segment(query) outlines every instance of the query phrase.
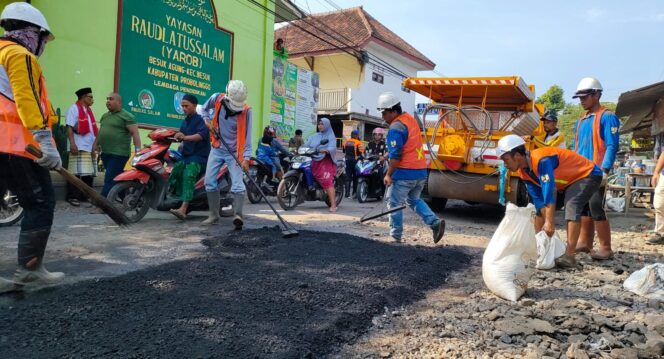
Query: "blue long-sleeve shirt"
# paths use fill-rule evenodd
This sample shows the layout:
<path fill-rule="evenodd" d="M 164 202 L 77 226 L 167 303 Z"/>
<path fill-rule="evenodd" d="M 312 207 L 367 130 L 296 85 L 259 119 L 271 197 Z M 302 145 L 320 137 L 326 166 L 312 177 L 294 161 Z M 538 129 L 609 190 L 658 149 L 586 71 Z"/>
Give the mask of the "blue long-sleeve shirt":
<path fill-rule="evenodd" d="M 192 115 L 187 116 L 185 120 L 181 123 L 180 130 L 184 135 L 188 136 L 197 134 L 201 135 L 202 140 L 197 142 L 191 141 L 184 141 L 181 150 L 185 163 L 189 163 L 194 162 L 203 164 L 207 163 L 207 159 L 211 148 L 209 131 L 202 117 L 199 114 L 195 113 Z"/>
<path fill-rule="evenodd" d="M 619 134 L 620 122 L 618 118 L 614 113 L 606 111 L 601 117 L 600 122 L 600 136 L 606 144 L 606 151 L 600 168 L 606 172 L 612 169 L 619 147 Z M 578 145 L 573 150 L 587 159 L 594 161 L 593 154 L 593 123 L 595 118 L 595 114 L 591 114 L 586 118 L 582 120 L 577 120 L 575 124 L 575 129 L 579 129 L 577 134 L 575 134 L 578 138 Z"/>
<path fill-rule="evenodd" d="M 529 181 L 524 181 L 531 199 L 537 209 L 545 208 L 548 205 L 556 203 L 556 180 L 554 174 L 554 170 L 560 165 L 558 155 L 553 155 L 541 158 L 537 166 L 539 178 L 528 168 L 526 171 L 530 177 L 539 183 L 539 186 Z M 602 172 L 596 164 L 589 176 L 602 176 Z M 530 163 L 530 158 L 528 158 L 528 163 Z"/>
<path fill-rule="evenodd" d="M 390 126 L 387 135 L 388 156 L 390 160 L 401 160 L 403 156 L 403 148 L 408 138 L 408 129 L 402 122 L 395 121 Z M 392 180 L 417 180 L 426 178 L 426 169 L 410 169 L 396 168 L 392 175 Z"/>

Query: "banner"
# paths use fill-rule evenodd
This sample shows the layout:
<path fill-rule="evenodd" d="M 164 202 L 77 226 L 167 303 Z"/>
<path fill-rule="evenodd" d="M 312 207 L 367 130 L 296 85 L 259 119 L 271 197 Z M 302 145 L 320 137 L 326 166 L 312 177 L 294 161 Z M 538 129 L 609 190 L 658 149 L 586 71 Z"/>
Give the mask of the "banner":
<path fill-rule="evenodd" d="M 229 81 L 232 58 L 232 34 L 217 27 L 212 0 L 122 0 L 120 4 L 121 12 L 118 64 L 116 78 L 118 91 L 124 98 L 125 106 L 135 117 L 139 124 L 155 126 L 178 127 L 185 116 L 180 103 L 185 94 L 195 95 L 201 104 Z"/>
<path fill-rule="evenodd" d="M 280 57 L 275 56 L 273 64 L 272 78 L 273 84 L 271 114 L 271 123 L 277 130 L 277 134 L 279 138 L 287 140 L 294 135 L 296 129 L 301 129 L 305 138 L 316 132 L 316 110 L 318 102 L 319 82 L 319 74 L 297 66 Z"/>

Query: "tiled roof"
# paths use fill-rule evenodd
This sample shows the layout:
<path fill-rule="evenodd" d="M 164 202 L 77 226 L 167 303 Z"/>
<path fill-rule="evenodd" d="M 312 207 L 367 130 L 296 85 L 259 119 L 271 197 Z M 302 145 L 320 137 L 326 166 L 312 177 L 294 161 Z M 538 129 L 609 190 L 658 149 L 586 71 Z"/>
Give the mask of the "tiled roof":
<path fill-rule="evenodd" d="M 344 51 L 353 52 L 358 48 L 363 49 L 369 42 L 373 41 L 422 65 L 423 69 L 432 70 L 436 65 L 424 55 L 370 15 L 360 6 L 331 12 L 314 14 L 289 24 L 275 31 L 275 38 L 283 38 L 290 57 L 316 56 L 325 54 L 340 53 Z"/>

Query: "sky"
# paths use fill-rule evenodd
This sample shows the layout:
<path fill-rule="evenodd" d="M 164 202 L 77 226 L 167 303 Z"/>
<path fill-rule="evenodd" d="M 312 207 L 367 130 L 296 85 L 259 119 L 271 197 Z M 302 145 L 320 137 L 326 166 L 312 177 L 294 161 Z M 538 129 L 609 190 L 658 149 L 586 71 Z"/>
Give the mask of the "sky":
<path fill-rule="evenodd" d="M 572 96 L 580 79 L 584 77 L 596 77 L 605 89 L 601 100 L 616 102 L 621 93 L 664 80 L 664 0 L 642 0 L 620 1 L 615 0 L 557 1 L 473 0 L 439 1 L 410 0 L 406 1 L 368 0 L 294 0 L 293 2 L 308 12 L 333 11 L 333 4 L 343 8 L 362 6 L 371 15 L 436 63 L 436 72 L 422 72 L 418 76 L 447 77 L 520 76 L 527 82 L 536 86 L 536 95 L 540 95 L 553 85 L 559 85 L 564 91 L 566 101 L 576 103 Z"/>

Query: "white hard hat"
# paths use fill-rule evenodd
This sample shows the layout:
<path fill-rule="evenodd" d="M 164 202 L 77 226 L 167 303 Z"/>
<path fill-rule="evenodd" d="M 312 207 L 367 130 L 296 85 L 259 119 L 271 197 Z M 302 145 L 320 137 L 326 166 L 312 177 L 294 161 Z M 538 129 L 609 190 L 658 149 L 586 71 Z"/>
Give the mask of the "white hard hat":
<path fill-rule="evenodd" d="M 35 7 L 25 2 L 15 2 L 9 4 L 5 7 L 0 15 L 0 23 L 3 20 L 18 20 L 33 24 L 39 27 L 41 31 L 49 33 L 51 41 L 54 38 L 44 15 Z"/>
<path fill-rule="evenodd" d="M 581 80 L 577 86 L 576 92 L 573 98 L 584 96 L 589 94 L 597 92 L 602 92 L 603 88 L 601 84 L 597 79 L 590 77 L 586 77 Z"/>
<path fill-rule="evenodd" d="M 400 100 L 391 92 L 386 92 L 379 95 L 378 102 L 377 110 L 380 112 L 385 111 L 383 110 L 389 109 L 396 105 L 400 103 Z"/>
<path fill-rule="evenodd" d="M 525 145 L 525 141 L 522 137 L 512 134 L 510 134 L 500 139 L 497 144 L 496 153 L 499 158 L 503 155 L 520 146 Z"/>
<path fill-rule="evenodd" d="M 226 89 L 226 93 L 230 101 L 230 108 L 235 111 L 242 111 L 246 105 L 247 93 L 247 89 L 244 83 L 240 80 L 232 80 L 228 82 Z"/>

